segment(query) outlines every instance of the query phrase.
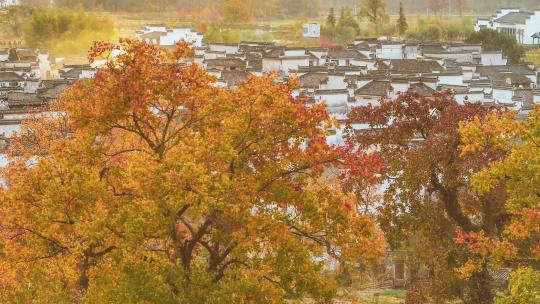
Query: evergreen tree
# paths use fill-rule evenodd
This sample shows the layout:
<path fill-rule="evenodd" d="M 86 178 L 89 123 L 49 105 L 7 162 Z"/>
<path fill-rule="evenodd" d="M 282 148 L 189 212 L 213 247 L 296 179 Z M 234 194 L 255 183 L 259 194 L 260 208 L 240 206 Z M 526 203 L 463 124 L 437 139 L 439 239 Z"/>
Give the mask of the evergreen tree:
<path fill-rule="evenodd" d="M 525 55 L 525 50 L 523 46 L 516 41 L 515 37 L 512 36 L 505 33 L 500 33 L 496 31 L 489 29 L 482 29 L 478 32 L 472 32 L 466 40 L 465 38 L 465 43 L 481 43 L 483 51 L 502 51 L 504 55 L 508 58 L 508 64 L 515 64 L 520 63 Z"/>
<path fill-rule="evenodd" d="M 334 37 L 336 41 L 341 44 L 346 44 L 352 42 L 356 36 L 360 33 L 360 29 L 359 25 L 354 16 L 351 9 L 347 7 L 346 8 L 342 7 L 340 15 L 340 18 L 335 28 Z"/>
<path fill-rule="evenodd" d="M 327 17 L 327 21 L 326 19 L 327 26 L 332 27 L 334 27 L 336 24 L 336 20 L 334 12 L 334 8 L 330 8 L 330 11 L 328 16 Z"/>
<path fill-rule="evenodd" d="M 408 25 L 404 11 L 402 2 L 400 2 L 399 7 L 399 17 L 397 21 L 398 31 L 400 35 L 404 35 L 406 32 L 408 28 Z"/>
<path fill-rule="evenodd" d="M 361 18 L 365 18 L 373 25 L 376 32 L 379 33 L 384 23 L 388 21 L 388 16 L 386 12 L 386 7 L 385 0 L 362 0 L 361 5 L 359 17 Z"/>

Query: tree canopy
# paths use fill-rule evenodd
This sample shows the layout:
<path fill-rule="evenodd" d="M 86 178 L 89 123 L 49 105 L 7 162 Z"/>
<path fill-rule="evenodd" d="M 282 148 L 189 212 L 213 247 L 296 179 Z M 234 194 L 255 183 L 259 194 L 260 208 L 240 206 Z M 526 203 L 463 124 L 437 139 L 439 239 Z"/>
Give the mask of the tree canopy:
<path fill-rule="evenodd" d="M 386 10 L 386 4 L 384 0 L 362 0 L 360 10 L 360 17 L 366 18 L 374 27 L 378 31 L 383 24 L 382 23 L 388 20 L 388 16 Z"/>
<path fill-rule="evenodd" d="M 483 117 L 498 110 L 476 104 L 458 104 L 449 92 L 435 93 L 433 97 L 425 97 L 409 92 L 398 95 L 398 99 L 385 101 L 379 106 L 364 106 L 354 109 L 350 116 L 352 123 L 364 123 L 370 126 L 369 132 L 350 132 L 352 142 L 368 149 L 376 149 L 383 165 L 379 182 L 387 185 L 384 194 L 384 202 L 380 209 L 379 221 L 389 243 L 396 249 L 407 249 L 433 272 L 433 280 L 440 280 L 442 288 L 436 293 L 466 299 L 466 303 L 490 303 L 492 299 L 491 279 L 488 273 L 488 261 L 484 260 L 478 272 L 461 279 L 453 270 L 464 265 L 470 255 L 453 242 L 460 232 L 483 233 L 487 238 L 498 239 L 508 223 L 509 215 L 505 208 L 504 184 L 494 183 L 493 188 L 483 193 L 475 192 L 471 183 L 472 173 L 487 168 L 492 161 L 500 160 L 505 151 L 497 149 L 484 153 L 461 154 L 460 146 L 462 141 L 459 131 L 459 123 L 472 121 L 477 117 Z"/>
<path fill-rule="evenodd" d="M 496 255 L 495 263 L 516 269 L 509 286 L 509 295 L 500 299 L 497 303 L 532 303 L 540 294 L 540 287 L 539 283 L 540 272 L 530 267 L 540 264 L 540 194 L 538 186 L 540 182 L 540 107 L 536 106 L 527 120 L 518 121 L 515 112 L 510 112 L 503 115 L 495 113 L 483 118 L 478 118 L 467 124 L 463 123 L 460 129 L 464 139 L 462 147 L 462 154 L 466 155 L 470 153 L 489 153 L 494 150 L 506 150 L 506 157 L 490 164 L 487 168 L 473 175 L 473 184 L 476 192 L 482 194 L 490 191 L 500 183 L 504 181 L 507 187 L 508 199 L 505 206 L 508 213 L 512 215 L 510 223 L 506 228 L 502 238 L 497 240 L 486 239 L 483 234 L 473 233 L 463 235 L 461 241 L 474 255 L 469 261 L 469 271 L 473 273 L 478 271 L 478 260 L 485 259 L 487 255 Z"/>
<path fill-rule="evenodd" d="M 22 32 L 25 42 L 32 47 L 37 47 L 57 54 L 76 53 L 85 53 L 95 40 L 113 39 L 114 25 L 112 19 L 105 16 L 89 13 L 79 10 L 74 11 L 63 9 L 52 9 L 40 8 L 38 9 L 33 9 L 31 14 L 24 21 L 22 27 Z"/>
<path fill-rule="evenodd" d="M 251 8 L 242 1 L 238 0 L 228 0 L 223 7 L 223 14 L 224 22 L 229 24 L 248 23 L 252 20 L 253 16 L 252 15 Z"/>
<path fill-rule="evenodd" d="M 525 50 L 523 46 L 516 41 L 515 37 L 504 33 L 500 33 L 496 31 L 489 29 L 482 29 L 477 32 L 473 32 L 466 38 L 465 42 L 470 43 L 482 43 L 483 50 L 490 51 L 498 51 L 502 50 L 503 54 L 508 57 L 508 64 L 520 63 L 525 54 Z"/>
<path fill-rule="evenodd" d="M 196 65 L 184 61 L 194 53 L 182 43 L 172 53 L 142 42 L 123 40 L 119 46 L 100 42 L 93 47 L 90 60 L 107 55 L 107 64 L 93 79 L 75 84 L 52 108 L 50 114 L 39 115 L 23 124 L 23 129 L 10 146 L 9 165 L 2 171 L 5 182 L 0 208 L 0 301 L 31 303 L 115 303 L 138 302 L 163 303 L 283 303 L 285 298 L 306 297 L 322 301 L 335 296 L 334 280 L 322 272 L 329 258 L 345 266 L 376 258 L 382 246 L 382 241 L 370 216 L 359 209 L 361 202 L 337 182 L 332 182 L 330 168 L 340 165 L 347 151 L 328 147 L 325 135 L 332 123 L 323 105 L 307 107 L 306 100 L 291 98 L 293 83 L 278 84 L 273 77 L 252 77 L 233 91 L 214 86 L 215 79 Z M 108 56 L 115 49 L 122 49 L 117 57 Z"/>
<path fill-rule="evenodd" d="M 406 32 L 408 28 L 408 25 L 402 2 L 400 2 L 399 7 L 399 16 L 397 21 L 397 25 L 398 31 L 400 35 L 404 35 Z"/>

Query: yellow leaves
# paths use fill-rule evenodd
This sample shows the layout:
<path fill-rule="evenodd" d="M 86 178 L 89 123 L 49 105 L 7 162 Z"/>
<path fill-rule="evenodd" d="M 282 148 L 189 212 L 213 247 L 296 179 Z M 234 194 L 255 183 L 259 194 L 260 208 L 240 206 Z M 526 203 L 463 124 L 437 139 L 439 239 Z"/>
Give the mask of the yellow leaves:
<path fill-rule="evenodd" d="M 481 260 L 468 260 L 465 264 L 457 268 L 456 269 L 457 272 L 462 279 L 467 279 L 471 277 L 474 273 L 481 272 L 483 268 L 483 261 Z"/>
<path fill-rule="evenodd" d="M 474 174 L 472 181 L 473 189 L 480 194 L 485 194 L 501 183 L 505 185 L 508 196 L 505 207 L 511 217 L 511 221 L 504 231 L 504 240 L 498 243 L 493 244 L 494 257 L 500 261 L 513 259 L 518 257 L 538 260 L 538 247 L 534 244 L 540 233 L 540 213 L 536 210 L 540 204 L 537 191 L 540 186 L 540 148 L 538 144 L 540 136 L 540 107 L 536 105 L 527 120 L 517 122 L 515 112 L 503 114 L 491 114 L 481 121 L 477 119 L 470 123 L 460 125 L 460 131 L 463 139 L 462 154 L 501 150 L 506 152 L 506 157 L 490 163 L 488 167 Z"/>
<path fill-rule="evenodd" d="M 512 222 L 506 229 L 506 233 L 512 237 L 513 238 L 518 240 L 522 240 L 530 236 L 530 233 L 527 228 L 523 223 L 519 222 Z"/>
<path fill-rule="evenodd" d="M 504 265 L 504 261 L 506 261 L 512 259 L 517 258 L 519 250 L 515 245 L 508 241 L 502 241 L 497 243 L 496 242 L 496 246 L 494 250 L 493 259 L 494 264 L 498 266 Z"/>
<path fill-rule="evenodd" d="M 324 175 L 341 154 L 326 145 L 323 126 L 332 123 L 323 107 L 308 107 L 305 101 L 291 98 L 293 83 L 278 83 L 275 77 L 253 77 L 233 91 L 212 86 L 215 79 L 196 66 L 176 62 L 191 55 L 192 51 L 181 44 L 174 54 L 139 42 L 122 41 L 122 54 L 110 60 L 94 79 L 76 85 L 55 105 L 63 117 L 39 117 L 26 123 L 21 139 L 16 141 L 20 153 L 13 153 L 12 162 L 5 172 L 8 182 L 5 201 L 0 207 L 1 224 L 19 225 L 9 232 L 0 232 L 5 238 L 10 271 L 28 273 L 31 262 L 14 263 L 22 256 L 41 260 L 37 266 L 41 269 L 51 268 L 54 283 L 65 284 L 67 293 L 80 300 L 130 301 L 132 295 L 160 295 L 174 303 L 207 302 L 217 299 L 267 299 L 290 291 L 320 299 L 328 297 L 333 293 L 332 284 L 320 273 L 324 262 L 316 258 L 329 253 L 345 263 L 358 263 L 358 259 L 374 259 L 381 250 L 382 238 L 370 216 L 359 212 L 360 203 L 356 197 L 344 194 L 340 184 L 328 181 Z M 103 45 L 94 52 L 107 52 L 118 46 Z M 29 278 L 14 284 L 28 283 Z"/>
<path fill-rule="evenodd" d="M 491 191 L 500 184 L 501 180 L 503 177 L 501 167 L 501 163 L 496 161 L 489 164 L 488 169 L 476 172 L 472 175 L 471 185 L 474 191 L 479 194 L 485 194 Z"/>
<path fill-rule="evenodd" d="M 498 150 L 496 149 L 507 150 L 510 146 L 511 137 L 509 136 L 509 132 L 513 132 L 516 126 L 516 112 L 509 112 L 502 114 L 494 112 L 485 116 L 482 120 L 478 117 L 475 117 L 473 121 L 467 123 L 461 122 L 459 126 L 459 130 L 464 144 L 461 146 L 462 155 L 475 152 L 483 151 L 487 149 Z"/>

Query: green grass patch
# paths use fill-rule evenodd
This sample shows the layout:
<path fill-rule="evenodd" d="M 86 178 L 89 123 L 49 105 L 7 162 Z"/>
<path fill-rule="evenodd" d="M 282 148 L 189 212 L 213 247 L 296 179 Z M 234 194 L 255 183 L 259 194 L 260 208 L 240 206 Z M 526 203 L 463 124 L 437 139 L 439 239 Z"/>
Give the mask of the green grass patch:
<path fill-rule="evenodd" d="M 385 290 L 373 290 L 361 292 L 357 297 L 362 303 L 369 304 L 400 304 L 404 302 L 406 295 L 406 291 L 399 289 L 387 289 Z"/>

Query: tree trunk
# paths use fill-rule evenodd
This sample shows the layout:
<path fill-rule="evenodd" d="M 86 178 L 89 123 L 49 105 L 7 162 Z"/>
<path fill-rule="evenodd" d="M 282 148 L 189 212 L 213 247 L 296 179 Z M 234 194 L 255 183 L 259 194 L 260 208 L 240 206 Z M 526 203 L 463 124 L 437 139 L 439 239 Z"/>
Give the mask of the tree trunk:
<path fill-rule="evenodd" d="M 482 271 L 474 274 L 469 280 L 468 285 L 468 289 L 466 293 L 466 304 L 493 304 L 492 281 L 491 276 L 488 271 L 488 264 L 487 260 L 484 260 L 483 267 Z"/>

